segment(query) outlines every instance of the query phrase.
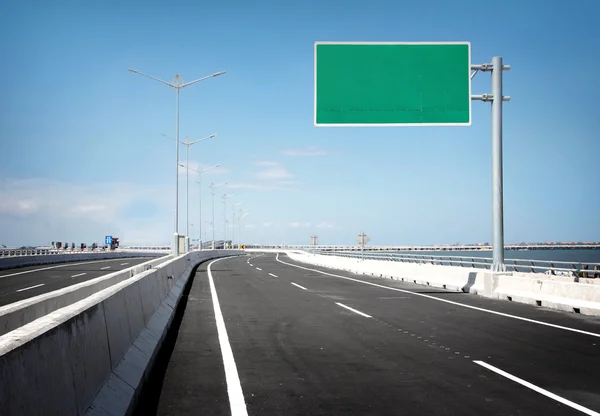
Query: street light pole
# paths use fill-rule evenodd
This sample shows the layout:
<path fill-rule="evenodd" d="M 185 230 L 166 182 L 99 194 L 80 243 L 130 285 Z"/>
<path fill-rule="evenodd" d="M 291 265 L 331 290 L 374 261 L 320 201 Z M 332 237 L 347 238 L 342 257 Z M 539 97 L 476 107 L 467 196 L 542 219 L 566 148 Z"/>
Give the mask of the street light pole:
<path fill-rule="evenodd" d="M 199 171 L 194 169 L 189 168 L 189 149 L 192 145 L 207 139 L 213 138 L 217 136 L 217 134 L 213 134 L 194 141 L 190 141 L 189 137 L 186 137 L 186 141 L 180 143 L 186 146 L 186 166 L 180 165 L 180 166 L 188 168 L 186 170 L 186 225 L 185 252 L 189 251 L 189 195 L 189 170 L 193 170 L 197 172 Z M 166 137 L 168 136 L 162 135 Z"/>
<path fill-rule="evenodd" d="M 211 188 L 212 200 L 212 225 L 213 223 L 212 230 L 212 248 L 214 251 L 215 247 L 215 225 L 214 218 L 215 212 L 214 195 L 215 197 L 214 189 L 218 187 L 222 186 L 228 183 L 229 182 L 226 182 L 216 185 L 212 182 L 210 186 L 209 184 L 209 188 Z"/>
<path fill-rule="evenodd" d="M 193 84 L 209 78 L 215 77 L 226 73 L 226 71 L 220 71 L 184 84 L 183 80 L 179 74 L 176 75 L 171 83 L 162 80 L 153 76 L 146 74 L 134 69 L 129 68 L 128 71 L 142 75 L 164 84 L 176 90 L 176 126 L 175 130 L 176 134 L 176 152 L 175 199 L 174 231 L 174 236 L 172 250 L 173 255 L 179 255 L 178 208 L 178 185 L 179 163 L 179 94 L 180 90 Z"/>
<path fill-rule="evenodd" d="M 232 208 L 232 248 L 234 248 L 235 232 L 235 207 L 241 205 L 241 202 L 236 202 L 238 203 L 233 204 L 231 208 Z"/>
<path fill-rule="evenodd" d="M 226 210 L 226 201 L 227 199 L 237 195 L 237 192 L 236 194 L 232 194 L 228 195 L 224 194 L 222 197 L 224 205 L 224 246 L 225 244 L 227 233 L 226 234 L 227 229 Z"/>
<path fill-rule="evenodd" d="M 205 223 L 211 225 L 212 228 L 213 224 L 213 223 L 209 221 L 204 221 Z M 205 232 L 204 239 L 206 239 L 206 231 L 205 230 L 204 234 Z"/>
<path fill-rule="evenodd" d="M 199 232 L 200 236 L 199 237 L 200 247 L 202 247 L 202 210 L 202 180 L 201 182 L 202 173 L 208 170 L 222 166 L 221 164 L 217 164 L 200 170 L 187 167 L 187 171 L 191 170 L 199 174 L 199 181 L 195 182 L 200 185 L 199 196 L 199 207 L 200 227 Z M 185 167 L 184 165 L 180 164 L 181 167 Z"/>
<path fill-rule="evenodd" d="M 173 246 L 172 251 L 175 256 L 179 256 L 179 231 L 178 224 L 179 220 L 178 215 L 178 195 L 179 157 L 179 96 L 180 88 L 175 86 L 176 92 L 176 161 L 175 202 L 174 229 Z M 177 73 L 174 82 L 176 79 L 178 83 L 180 79 L 181 79 Z"/>
<path fill-rule="evenodd" d="M 242 221 L 245 216 L 249 214 L 250 210 L 247 210 L 245 211 L 241 209 L 239 211 L 240 218 L 239 219 L 240 232 L 239 233 L 238 249 L 242 248 L 241 247 L 242 237 L 242 230 L 243 228 Z"/>

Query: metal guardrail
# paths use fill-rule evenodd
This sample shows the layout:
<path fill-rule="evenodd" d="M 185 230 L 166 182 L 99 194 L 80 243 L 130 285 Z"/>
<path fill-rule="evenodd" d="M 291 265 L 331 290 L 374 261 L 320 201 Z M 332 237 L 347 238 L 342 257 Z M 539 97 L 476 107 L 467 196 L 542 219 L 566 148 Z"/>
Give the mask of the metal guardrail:
<path fill-rule="evenodd" d="M 491 251 L 492 247 L 488 245 L 440 245 L 418 246 L 383 246 L 371 245 L 365 247 L 365 251 L 376 252 L 382 251 L 386 252 L 390 251 L 411 252 L 433 252 L 476 251 Z M 570 244 L 563 244 L 558 243 L 554 244 L 506 244 L 504 247 L 506 251 L 533 250 L 574 250 L 578 249 L 595 250 L 600 250 L 600 243 Z M 281 244 L 269 244 L 265 245 L 257 244 L 246 244 L 246 248 L 261 249 L 307 249 L 314 249 L 324 251 L 361 251 L 360 245 L 324 245 L 320 244 L 315 246 L 306 244 L 295 245 Z"/>
<path fill-rule="evenodd" d="M 370 260 L 380 260 L 433 265 L 468 267 L 486 269 L 491 269 L 492 259 L 483 257 L 444 256 L 432 255 L 422 255 L 399 253 L 375 253 L 365 252 L 364 255 L 359 252 L 340 252 L 324 251 L 314 250 L 315 254 Z M 524 259 L 505 259 L 505 264 L 508 271 L 531 273 L 541 273 L 559 276 L 575 277 L 577 282 L 579 277 L 590 278 L 600 278 L 600 263 L 588 263 L 538 260 Z M 314 251 L 306 251 L 312 253 Z"/>
<path fill-rule="evenodd" d="M 23 256 L 40 255 L 65 255 L 69 254 L 92 253 L 100 253 L 105 252 L 110 250 L 96 249 L 95 250 L 87 249 L 83 250 L 79 249 L 72 250 L 56 249 L 0 249 L 0 258 L 7 257 Z"/>

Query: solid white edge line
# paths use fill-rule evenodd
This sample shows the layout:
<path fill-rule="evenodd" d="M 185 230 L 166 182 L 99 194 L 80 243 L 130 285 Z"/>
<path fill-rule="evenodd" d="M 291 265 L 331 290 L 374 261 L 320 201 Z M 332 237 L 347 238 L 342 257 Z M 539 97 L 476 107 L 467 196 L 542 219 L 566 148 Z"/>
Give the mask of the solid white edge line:
<path fill-rule="evenodd" d="M 223 361 L 225 373 L 231 413 L 232 416 L 246 416 L 248 415 L 243 393 L 237 369 L 220 306 L 211 270 L 212 264 L 223 259 L 223 258 L 212 261 L 207 267 L 207 271 L 213 304 L 218 335 Z"/>
<path fill-rule="evenodd" d="M 289 282 L 293 285 L 301 289 L 306 290 L 308 289 L 304 287 L 293 282 Z"/>
<path fill-rule="evenodd" d="M 44 284 L 39 284 L 37 285 L 36 285 L 29 287 L 17 290 L 16 291 L 16 292 L 20 292 L 28 290 L 39 287 L 46 285 Z"/>
<path fill-rule="evenodd" d="M 359 311 L 341 303 L 337 302 L 335 302 L 336 304 L 353 312 L 367 318 L 372 318 L 371 316 Z"/>
<path fill-rule="evenodd" d="M 276 260 L 280 263 L 306 270 L 320 273 L 326 275 L 373 286 L 409 294 L 463 307 L 488 313 L 528 322 L 540 325 L 551 327 L 558 329 L 569 331 L 600 338 L 600 334 L 579 329 L 562 326 L 532 319 L 486 309 L 439 298 L 425 294 L 397 288 L 377 284 L 370 282 L 325 272 L 318 270 L 292 264 L 279 260 L 277 253 Z"/>
<path fill-rule="evenodd" d="M 257 270 L 262 271 L 262 269 L 257 267 L 256 268 Z"/>
<path fill-rule="evenodd" d="M 593 416 L 600 416 L 600 413 L 594 411 L 571 401 L 561 397 L 544 389 L 524 380 L 504 371 L 485 362 L 474 360 L 473 362 L 511 380 L 552 399 L 588 415 Z"/>
<path fill-rule="evenodd" d="M 79 274 L 78 274 L 71 276 L 73 278 L 82 276 L 88 274 L 86 273 L 81 273 Z"/>
<path fill-rule="evenodd" d="M 54 266 L 50 266 L 37 269 L 30 270 L 3 275 L 0 275 L 0 279 L 13 276 L 42 271 L 65 267 L 92 264 L 102 262 L 112 261 L 117 260 L 122 260 L 120 259 L 105 259 L 101 260 L 88 261 L 77 263 L 66 263 Z M 130 263 L 124 263 L 120 265 L 126 265 Z"/>

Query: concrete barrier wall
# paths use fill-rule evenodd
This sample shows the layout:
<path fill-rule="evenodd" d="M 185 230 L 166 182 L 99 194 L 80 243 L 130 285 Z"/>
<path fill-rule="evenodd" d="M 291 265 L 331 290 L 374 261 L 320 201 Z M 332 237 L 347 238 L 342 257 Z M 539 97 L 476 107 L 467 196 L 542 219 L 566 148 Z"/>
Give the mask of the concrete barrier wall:
<path fill-rule="evenodd" d="M 161 344 L 165 337 L 181 295 L 194 267 L 203 260 L 241 253 L 232 249 L 189 253 L 170 260 L 140 273 L 65 307 L 54 311 L 0 337 L 0 412 L 4 415 L 100 415 L 125 415 L 131 412 Z"/>
<path fill-rule="evenodd" d="M 135 266 L 50 292 L 26 299 L 0 307 L 0 336 L 48 314 L 49 313 L 74 303 L 115 284 L 131 278 L 133 276 L 156 267 L 162 263 L 172 259 L 172 255 L 151 260 Z"/>
<path fill-rule="evenodd" d="M 120 258 L 145 257 L 156 257 L 163 256 L 169 253 L 147 252 L 118 252 L 109 251 L 105 252 L 76 253 L 66 254 L 38 255 L 24 256 L 6 257 L 0 258 L 0 270 L 22 267 L 57 263 L 107 259 Z"/>
<path fill-rule="evenodd" d="M 357 259 L 333 256 L 315 255 L 299 251 L 284 251 L 291 259 L 306 263 L 368 275 L 394 279 L 424 285 L 465 292 L 488 297 L 519 302 L 589 315 L 600 315 L 600 279 L 581 278 L 575 283 L 574 278 L 533 273 L 493 273 L 486 270 L 475 268 L 397 262 L 381 260 L 369 260 L 361 261 Z"/>

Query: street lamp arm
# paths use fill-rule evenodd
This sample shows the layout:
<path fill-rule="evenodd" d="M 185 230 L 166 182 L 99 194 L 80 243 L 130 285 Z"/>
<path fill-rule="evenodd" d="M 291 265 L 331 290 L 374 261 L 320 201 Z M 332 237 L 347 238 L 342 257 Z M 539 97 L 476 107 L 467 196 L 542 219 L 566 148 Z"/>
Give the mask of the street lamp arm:
<path fill-rule="evenodd" d="M 220 167 L 221 165 L 222 164 L 217 164 L 213 166 L 211 166 L 203 169 L 198 173 L 202 173 L 206 171 L 211 169 Z"/>
<path fill-rule="evenodd" d="M 170 83 L 155 77 L 144 73 L 134 69 L 128 68 L 129 71 L 135 73 L 145 76 L 160 82 L 168 86 L 173 88 L 177 88 L 176 86 Z"/>
<path fill-rule="evenodd" d="M 183 143 L 182 141 L 182 143 L 190 146 L 201 141 L 208 139 L 213 138 L 217 136 L 217 134 L 212 134 L 212 135 L 205 137 L 191 142 Z"/>
<path fill-rule="evenodd" d="M 221 71 L 201 78 L 181 85 L 181 86 L 178 87 L 181 89 L 198 82 L 209 78 L 218 76 L 226 73 L 226 71 Z"/>
<path fill-rule="evenodd" d="M 227 184 L 230 182 L 224 182 L 216 185 L 214 184 L 209 185 L 208 187 L 211 188 L 216 188 Z"/>
<path fill-rule="evenodd" d="M 179 164 L 179 166 L 183 168 L 187 168 L 189 170 L 196 171 L 194 172 L 201 173 L 198 170 L 190 167 L 187 167 L 183 164 Z"/>

